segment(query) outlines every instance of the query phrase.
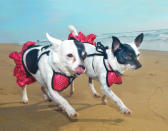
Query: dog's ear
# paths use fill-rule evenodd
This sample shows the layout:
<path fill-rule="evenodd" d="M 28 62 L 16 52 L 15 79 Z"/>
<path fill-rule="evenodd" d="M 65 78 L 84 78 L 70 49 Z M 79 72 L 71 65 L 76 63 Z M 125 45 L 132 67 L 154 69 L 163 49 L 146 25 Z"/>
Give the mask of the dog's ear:
<path fill-rule="evenodd" d="M 135 39 L 134 42 L 137 47 L 139 47 L 143 40 L 144 36 L 144 34 L 143 33 L 139 34 Z"/>
<path fill-rule="evenodd" d="M 114 52 L 120 47 L 121 43 L 120 41 L 117 37 L 113 36 L 112 37 L 112 41 L 113 39 L 112 46 L 112 51 Z"/>
<path fill-rule="evenodd" d="M 62 41 L 55 38 L 51 36 L 47 33 L 46 32 L 46 36 L 49 41 L 53 46 L 54 48 L 58 48 L 59 46 L 62 42 Z"/>

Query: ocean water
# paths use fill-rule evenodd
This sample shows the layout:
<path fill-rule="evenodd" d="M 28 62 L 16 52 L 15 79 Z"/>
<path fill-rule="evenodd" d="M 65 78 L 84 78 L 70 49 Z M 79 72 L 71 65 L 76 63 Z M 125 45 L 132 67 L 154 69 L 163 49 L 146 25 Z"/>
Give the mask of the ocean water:
<path fill-rule="evenodd" d="M 161 29 L 157 30 L 150 30 L 130 32 L 114 33 L 109 33 L 101 34 L 97 35 L 97 37 L 95 41 L 98 42 L 98 41 L 102 42 L 102 44 L 106 45 L 111 47 L 112 41 L 112 36 L 115 36 L 119 38 L 122 44 L 123 43 L 128 43 L 133 42 L 136 37 L 137 36 L 141 33 L 144 33 L 144 39 L 140 47 L 140 49 L 153 50 L 164 51 L 168 51 L 168 29 Z M 47 45 L 50 43 L 46 40 L 41 40 L 36 42 L 38 43 L 37 44 L 43 45 Z M 20 43 L 21 46 L 24 43 Z M 68 39 L 68 36 L 67 37 Z"/>
<path fill-rule="evenodd" d="M 158 30 L 150 30 L 130 32 L 115 33 L 111 33 L 101 34 L 97 36 L 96 41 L 100 41 L 105 45 L 111 46 L 112 40 L 112 36 L 115 36 L 119 38 L 121 42 L 122 43 L 126 43 L 133 42 L 137 35 L 141 34 L 139 33 L 144 33 L 144 38 L 143 42 L 140 47 L 140 49 L 152 50 L 167 51 L 168 51 L 168 29 L 160 29 Z"/>

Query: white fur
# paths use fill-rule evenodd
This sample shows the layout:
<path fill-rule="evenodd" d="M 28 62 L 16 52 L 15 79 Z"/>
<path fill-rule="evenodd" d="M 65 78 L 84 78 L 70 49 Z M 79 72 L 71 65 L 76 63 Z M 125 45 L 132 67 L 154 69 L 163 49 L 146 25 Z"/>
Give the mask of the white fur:
<path fill-rule="evenodd" d="M 25 104 L 29 103 L 28 102 L 27 92 L 26 88 L 28 87 L 24 86 L 22 89 L 22 102 Z"/>
<path fill-rule="evenodd" d="M 72 32 L 74 36 L 78 36 L 77 30 L 76 29 L 73 25 L 69 25 L 68 27 L 70 32 Z"/>
<path fill-rule="evenodd" d="M 23 57 L 23 62 L 26 63 L 26 56 L 28 52 L 35 48 L 40 50 L 39 51 L 38 57 L 39 56 L 44 52 L 47 51 L 50 51 L 49 56 L 45 54 L 41 57 L 38 63 L 38 69 L 36 73 L 37 74 L 31 74 L 41 85 L 42 86 L 41 89 L 43 93 L 45 100 L 51 100 L 51 99 L 58 104 L 59 104 L 59 106 L 67 112 L 68 116 L 76 116 L 77 114 L 74 108 L 69 104 L 67 100 L 66 100 L 56 91 L 52 89 L 51 84 L 53 72 L 53 70 L 56 72 L 60 72 L 65 74 L 68 75 L 73 75 L 75 71 L 75 70 L 78 66 L 83 64 L 79 57 L 79 56 L 76 45 L 75 45 L 73 40 L 68 40 L 62 41 L 55 38 L 51 36 L 47 33 L 46 35 L 52 46 L 47 49 L 42 50 L 40 49 L 44 46 L 34 47 L 32 48 L 27 50 L 24 54 Z M 28 103 L 28 99 L 26 90 L 26 86 L 25 86 L 22 91 L 23 95 L 22 99 L 23 103 Z M 67 57 L 67 54 L 72 54 L 73 56 L 73 58 L 71 58 Z M 48 91 L 49 93 L 46 92 L 46 88 L 48 88 Z M 27 67 L 25 63 L 26 69 Z"/>
<path fill-rule="evenodd" d="M 129 44 L 134 50 L 136 55 L 139 56 L 140 54 L 140 53 L 137 46 L 136 47 L 135 43 L 129 43 Z"/>

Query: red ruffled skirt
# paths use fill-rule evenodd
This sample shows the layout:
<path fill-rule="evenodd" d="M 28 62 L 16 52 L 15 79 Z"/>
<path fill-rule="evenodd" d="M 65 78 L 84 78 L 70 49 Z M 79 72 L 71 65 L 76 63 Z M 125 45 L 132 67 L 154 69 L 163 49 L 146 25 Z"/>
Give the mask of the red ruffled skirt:
<path fill-rule="evenodd" d="M 30 84 L 36 81 L 33 76 L 27 76 L 27 74 L 23 66 L 22 61 L 22 56 L 25 50 L 30 46 L 35 46 L 36 43 L 34 42 L 29 41 L 27 42 L 23 45 L 23 46 L 21 51 L 19 52 L 15 51 L 10 53 L 9 56 L 9 58 L 13 59 L 15 63 L 16 64 L 14 69 L 13 74 L 16 78 L 17 80 L 16 79 L 17 84 L 21 87 L 23 87 L 28 84 Z"/>
<path fill-rule="evenodd" d="M 95 46 L 96 46 L 96 42 L 93 41 L 96 39 L 96 35 L 92 34 L 90 34 L 86 36 L 81 32 L 80 33 L 79 31 L 78 36 L 74 36 L 73 33 L 70 33 L 68 37 L 68 40 L 70 40 L 70 38 L 74 38 L 79 41 L 83 43 L 89 43 Z"/>

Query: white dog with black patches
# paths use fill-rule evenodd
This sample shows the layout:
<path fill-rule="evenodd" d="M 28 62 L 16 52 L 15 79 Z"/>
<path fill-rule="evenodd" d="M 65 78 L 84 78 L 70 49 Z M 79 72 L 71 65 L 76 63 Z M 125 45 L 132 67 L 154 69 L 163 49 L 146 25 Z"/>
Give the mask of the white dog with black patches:
<path fill-rule="evenodd" d="M 138 60 L 140 53 L 138 49 L 138 48 L 143 40 L 144 35 L 142 33 L 136 37 L 133 43 L 127 44 L 122 44 L 118 38 L 116 37 L 112 37 L 113 40 L 112 45 L 110 48 L 105 48 L 101 43 L 97 43 L 97 47 L 87 43 L 84 43 L 85 49 L 87 53 L 88 57 L 84 60 L 84 64 L 86 68 L 86 74 L 88 75 L 89 79 L 89 85 L 92 92 L 94 96 L 99 97 L 99 95 L 95 89 L 93 83 L 92 84 L 92 79 L 97 80 L 100 82 L 101 86 L 101 90 L 104 95 L 102 98 L 102 103 L 105 104 L 107 103 L 106 99 L 106 95 L 108 97 L 116 103 L 119 107 L 122 113 L 126 114 L 130 114 L 131 112 L 118 96 L 117 97 L 113 91 L 109 88 L 112 84 L 112 82 L 110 82 L 111 77 L 117 77 L 114 79 L 120 79 L 118 75 L 116 74 L 123 74 L 126 68 L 133 69 L 137 69 L 141 67 L 141 65 L 139 61 Z M 78 35 L 77 31 L 74 26 L 69 26 L 70 33 L 71 32 L 72 32 L 74 36 L 79 36 Z M 100 48 L 98 47 L 101 47 L 101 49 L 103 53 L 98 55 L 98 51 Z M 74 89 L 73 85 L 70 93 L 73 93 Z"/>
<path fill-rule="evenodd" d="M 69 117 L 77 116 L 77 114 L 75 110 L 59 93 L 59 91 L 61 91 L 67 87 L 73 80 L 77 75 L 82 74 L 85 72 L 85 67 L 83 66 L 83 62 L 86 56 L 85 48 L 84 48 L 83 44 L 77 41 L 73 40 L 68 40 L 62 41 L 52 37 L 47 33 L 46 35 L 48 39 L 51 44 L 50 46 L 33 46 L 25 50 L 23 54 L 23 61 L 24 69 L 38 81 L 41 85 L 41 89 L 43 93 L 46 100 L 52 100 L 58 104 L 60 108 L 66 111 Z M 22 99 L 23 103 L 28 103 L 28 99 L 27 94 L 26 87 L 25 85 L 22 89 L 22 93 L 23 93 Z M 48 89 L 48 93 L 47 94 L 46 88 Z"/>

